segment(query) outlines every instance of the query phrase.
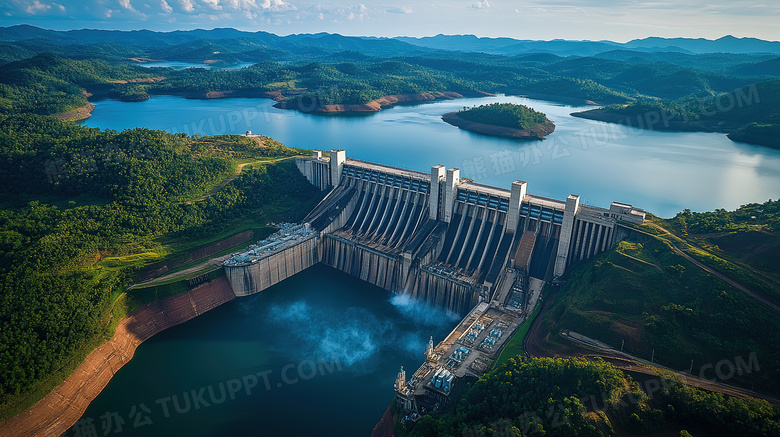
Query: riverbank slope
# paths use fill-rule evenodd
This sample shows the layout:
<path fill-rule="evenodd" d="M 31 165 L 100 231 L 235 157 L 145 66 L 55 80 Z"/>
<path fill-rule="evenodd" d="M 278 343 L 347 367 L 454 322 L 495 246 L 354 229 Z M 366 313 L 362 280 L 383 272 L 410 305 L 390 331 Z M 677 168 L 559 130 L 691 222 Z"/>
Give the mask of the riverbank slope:
<path fill-rule="evenodd" d="M 227 278 L 223 276 L 211 282 L 189 291 L 164 299 L 145 304 L 120 321 L 111 340 L 103 344 L 90 353 L 87 357 L 66 380 L 35 404 L 14 417 L 0 423 L 0 435 L 19 436 L 61 435 L 79 420 L 88 406 L 107 385 L 120 368 L 131 360 L 137 347 L 144 341 L 164 330 L 186 322 L 235 298 Z"/>

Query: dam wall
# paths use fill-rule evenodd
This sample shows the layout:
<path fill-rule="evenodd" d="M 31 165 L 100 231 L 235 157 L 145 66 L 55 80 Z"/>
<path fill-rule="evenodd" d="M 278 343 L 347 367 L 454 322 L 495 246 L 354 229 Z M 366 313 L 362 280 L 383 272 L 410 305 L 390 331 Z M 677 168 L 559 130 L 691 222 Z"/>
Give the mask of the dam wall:
<path fill-rule="evenodd" d="M 645 212 L 627 204 L 613 202 L 608 209 L 581 204 L 579 195 L 569 195 L 565 201 L 529 194 L 527 182 L 515 180 L 507 190 L 460 178 L 459 169 L 435 165 L 426 173 L 348 158 L 343 150 L 333 149 L 327 155 L 315 150 L 311 157 L 295 159 L 297 167 L 312 184 L 329 193 L 304 219 L 306 237 L 278 237 L 289 239 L 282 248 L 266 242 L 262 253 L 257 249 L 248 256 L 239 255 L 225 264 L 226 273 L 237 297 L 259 292 L 319 262 L 335 268 L 394 293 L 404 294 L 459 314 L 466 314 L 479 303 L 494 300 L 500 283 L 504 291 L 523 287 L 531 277 L 547 282 L 560 278 L 568 266 L 607 250 L 619 240 L 618 223 L 642 223 Z"/>
<path fill-rule="evenodd" d="M 283 248 L 269 255 L 243 263 L 228 263 L 223 265 L 226 274 L 235 295 L 239 297 L 254 294 L 264 290 L 312 266 L 320 261 L 319 254 L 319 237 L 313 236 L 300 241 L 296 241 L 288 247 Z"/>
<path fill-rule="evenodd" d="M 466 314 L 480 302 L 481 290 L 473 284 L 458 281 L 428 269 L 420 269 L 417 274 L 413 287 L 403 292 L 418 301 L 439 308 L 445 309 L 449 312 L 462 316 Z"/>
<path fill-rule="evenodd" d="M 322 247 L 323 256 L 322 263 L 342 271 L 372 284 L 390 291 L 395 291 L 402 280 L 400 273 L 401 268 L 399 260 L 380 251 L 371 249 L 335 235 L 325 235 Z"/>

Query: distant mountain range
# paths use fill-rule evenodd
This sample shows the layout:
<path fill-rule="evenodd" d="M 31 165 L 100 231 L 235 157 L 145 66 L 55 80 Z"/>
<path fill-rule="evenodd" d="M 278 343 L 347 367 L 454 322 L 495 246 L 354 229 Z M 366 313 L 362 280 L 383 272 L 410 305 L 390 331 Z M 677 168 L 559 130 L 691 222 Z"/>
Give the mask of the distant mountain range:
<path fill-rule="evenodd" d="M 451 52 L 480 52 L 488 54 L 513 56 L 531 53 L 547 53 L 562 56 L 592 56 L 610 53 L 615 56 L 637 57 L 647 60 L 644 54 L 657 53 L 688 55 L 711 53 L 764 54 L 780 55 L 780 42 L 725 36 L 716 40 L 681 38 L 645 38 L 622 43 L 607 41 L 582 41 L 560 40 L 542 41 L 477 37 L 473 35 L 440 35 L 422 38 L 404 37 L 389 38 L 367 37 L 351 37 L 326 33 L 279 36 L 265 31 L 249 32 L 228 28 L 163 32 L 144 30 L 131 31 L 89 30 L 54 31 L 27 25 L 0 27 L 0 60 L 12 60 L 44 51 L 62 52 L 61 47 L 69 46 L 68 56 L 78 57 L 81 50 L 85 55 L 120 58 L 139 55 L 173 59 L 174 55 L 179 59 L 203 59 L 205 54 L 230 63 L 247 57 L 252 60 L 273 59 L 293 60 L 303 58 L 310 59 L 338 54 L 350 58 L 359 55 L 373 57 L 414 56 L 436 54 L 451 58 Z"/>
<path fill-rule="evenodd" d="M 674 52 L 690 54 L 717 53 L 759 53 L 780 54 L 780 42 L 768 41 L 752 38 L 737 38 L 729 35 L 715 40 L 683 38 L 664 38 L 652 37 L 634 40 L 624 43 L 618 43 L 610 41 L 575 41 L 558 39 L 549 41 L 523 40 L 508 38 L 482 38 L 471 35 L 439 35 L 432 37 L 417 38 L 411 37 L 399 37 L 394 39 L 411 44 L 434 49 L 454 51 L 481 52 L 505 55 L 514 55 L 526 53 L 552 53 L 564 56 L 568 55 L 589 56 L 618 49 L 627 49 L 643 52 Z"/>
<path fill-rule="evenodd" d="M 174 47 L 181 47 L 187 49 L 207 41 L 222 46 L 226 52 L 236 52 L 237 48 L 258 50 L 269 49 L 279 50 L 293 54 L 318 55 L 346 51 L 354 51 L 379 56 L 413 55 L 431 52 L 433 50 L 389 38 L 347 37 L 337 34 L 322 33 L 281 36 L 262 31 L 254 32 L 241 31 L 230 28 L 219 28 L 211 30 L 200 29 L 187 31 L 157 32 L 146 30 L 129 31 L 95 30 L 88 29 L 65 31 L 56 31 L 43 29 L 28 25 L 19 25 L 8 27 L 0 27 L 0 41 L 25 46 L 38 46 L 45 45 L 60 46 L 64 45 L 75 46 L 95 45 L 98 41 L 101 46 L 114 45 L 135 47 L 162 50 Z M 217 46 L 215 52 L 221 52 Z"/>

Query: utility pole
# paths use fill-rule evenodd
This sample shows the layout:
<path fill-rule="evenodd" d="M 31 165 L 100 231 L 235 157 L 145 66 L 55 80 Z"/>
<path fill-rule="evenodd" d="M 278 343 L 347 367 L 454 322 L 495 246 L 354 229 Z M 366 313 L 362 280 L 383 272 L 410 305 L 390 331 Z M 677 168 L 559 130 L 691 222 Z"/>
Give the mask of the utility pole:
<path fill-rule="evenodd" d="M 623 352 L 624 344 L 624 338 L 621 343 L 621 346 L 620 351 Z"/>
<path fill-rule="evenodd" d="M 654 361 L 654 349 L 652 350 L 651 363 L 655 362 Z"/>
<path fill-rule="evenodd" d="M 689 372 L 689 374 L 692 374 L 693 361 L 694 361 L 692 358 L 690 367 Z"/>

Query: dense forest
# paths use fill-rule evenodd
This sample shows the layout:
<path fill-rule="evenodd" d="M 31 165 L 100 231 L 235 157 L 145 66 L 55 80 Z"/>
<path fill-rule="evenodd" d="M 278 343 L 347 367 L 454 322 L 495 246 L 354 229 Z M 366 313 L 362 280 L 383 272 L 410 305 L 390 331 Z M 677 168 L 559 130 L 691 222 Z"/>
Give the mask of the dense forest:
<path fill-rule="evenodd" d="M 618 429 L 622 433 L 643 434 L 662 431 L 669 432 L 688 430 L 719 436 L 780 436 L 780 413 L 763 400 L 744 400 L 706 392 L 661 378 L 640 384 L 603 360 L 535 358 L 527 359 L 517 357 L 488 373 L 468 387 L 460 398 L 443 413 L 426 415 L 410 429 L 409 436 L 510 436 L 533 435 L 560 436 L 615 436 Z"/>
<path fill-rule="evenodd" d="M 462 110 L 457 112 L 458 117 L 474 122 L 524 130 L 528 129 L 548 121 L 546 116 L 542 113 L 522 105 L 503 103 L 495 103 L 487 105 L 482 105 L 478 107 Z"/>
<path fill-rule="evenodd" d="M 677 228 L 685 234 L 703 234 L 734 231 L 745 231 L 755 229 L 764 229 L 770 232 L 780 232 L 780 200 L 774 200 L 770 200 L 762 204 L 755 203 L 744 205 L 733 211 L 722 209 L 709 212 L 693 212 L 687 209 L 679 213 L 670 220 Z"/>
<path fill-rule="evenodd" d="M 780 149 L 780 80 L 772 79 L 736 89 L 727 93 L 720 93 L 709 96 L 687 96 L 673 100 L 657 101 L 642 100 L 626 105 L 609 105 L 602 110 L 588 111 L 576 115 L 603 120 L 617 122 L 640 128 L 659 130 L 702 130 L 728 133 L 732 140 L 764 145 Z"/>
<path fill-rule="evenodd" d="M 91 89 L 97 85 L 112 86 L 112 82 L 128 79 L 150 77 L 150 71 L 136 67 L 113 66 L 103 62 L 87 60 L 79 61 L 70 60 L 54 54 L 42 54 L 31 58 L 13 62 L 0 66 L 0 113 L 13 114 L 19 113 L 52 114 L 63 112 L 85 106 L 87 101 L 84 89 Z"/>
<path fill-rule="evenodd" d="M 198 138 L 143 129 L 116 132 L 91 129 L 36 115 L 0 115 L 0 181 L 4 188 L 0 218 L 0 403 L 4 411 L 42 380 L 65 365 L 71 356 L 92 340 L 105 334 L 114 301 L 135 271 L 144 264 L 132 261 L 134 256 L 152 251 L 161 235 L 176 235 L 178 240 L 202 241 L 230 227 L 231 221 L 257 213 L 258 209 L 282 201 L 305 202 L 319 195 L 290 162 L 247 169 L 232 182 L 201 202 L 190 201 L 233 173 L 237 162 L 295 155 L 299 151 L 282 146 L 272 140 L 230 136 Z M 20 205 L 20 199 L 31 200 Z"/>
<path fill-rule="evenodd" d="M 524 53 L 511 56 L 476 52 L 465 58 L 460 53 L 422 47 L 391 40 L 371 40 L 330 35 L 281 37 L 261 32 L 240 38 L 230 28 L 199 36 L 161 37 L 160 41 L 147 41 L 150 36 L 111 34 L 105 44 L 91 46 L 92 52 L 57 33 L 41 33 L 27 28 L 31 35 L 0 43 L 0 112 L 22 111 L 53 115 L 87 105 L 86 93 L 137 102 L 155 94 L 172 94 L 198 98 L 241 96 L 268 97 L 289 101 L 288 108 L 317 107 L 336 104 L 363 104 L 386 95 L 449 92 L 471 95 L 486 93 L 522 94 L 567 102 L 610 104 L 598 118 L 614 122 L 638 116 L 644 118 L 630 123 L 655 129 L 714 130 L 731 133 L 734 140 L 771 144 L 778 122 L 777 78 L 776 57 L 768 54 L 692 54 L 612 50 L 588 56 L 579 55 L 563 56 L 550 53 Z M 216 65 L 244 62 L 252 65 L 239 69 L 197 68 L 142 68 L 136 60 L 158 58 Z M 128 39 L 130 45 L 118 45 L 121 38 Z M 79 43 L 86 44 L 86 36 L 80 35 Z M 663 114 L 657 121 L 651 114 Z"/>

